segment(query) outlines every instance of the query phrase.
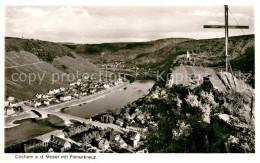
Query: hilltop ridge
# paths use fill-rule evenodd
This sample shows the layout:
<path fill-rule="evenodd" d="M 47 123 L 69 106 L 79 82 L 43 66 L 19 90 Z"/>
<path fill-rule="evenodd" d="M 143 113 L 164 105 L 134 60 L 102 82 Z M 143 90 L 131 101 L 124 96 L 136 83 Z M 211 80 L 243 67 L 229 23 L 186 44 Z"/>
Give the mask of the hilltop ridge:
<path fill-rule="evenodd" d="M 6 70 L 5 78 L 7 78 L 6 85 L 6 95 L 17 96 L 22 99 L 30 98 L 35 93 L 40 93 L 32 90 L 39 86 L 23 86 L 34 92 L 27 96 L 20 95 L 15 93 L 23 83 L 12 83 L 11 78 L 11 74 L 15 72 L 23 73 L 24 72 L 29 73 L 24 65 L 43 61 L 41 66 L 34 65 L 30 67 L 35 68 L 36 72 L 59 73 L 74 73 L 78 72 L 83 73 L 97 73 L 106 66 L 115 66 L 123 72 L 127 72 L 133 75 L 137 71 L 141 77 L 145 75 L 156 78 L 157 73 L 165 75 L 169 70 L 174 61 L 177 59 L 179 64 L 185 64 L 185 55 L 187 50 L 191 51 L 192 60 L 194 65 L 201 66 L 210 67 L 217 70 L 224 68 L 224 55 L 225 45 L 224 38 L 208 39 L 198 40 L 186 38 L 170 38 L 144 42 L 120 43 L 86 44 L 75 44 L 57 43 L 46 41 L 6 37 L 5 52 L 6 50 L 5 65 L 10 68 Z M 246 35 L 240 36 L 230 37 L 230 61 L 235 73 L 238 72 L 249 73 L 252 85 L 254 85 L 254 56 L 254 35 Z M 51 88 L 48 83 L 43 89 L 45 92 Z M 15 59 L 14 55 L 25 59 Z M 64 81 L 60 83 L 65 83 L 68 81 Z M 48 69 L 52 66 L 52 70 Z M 31 60 L 32 57 L 36 59 Z"/>

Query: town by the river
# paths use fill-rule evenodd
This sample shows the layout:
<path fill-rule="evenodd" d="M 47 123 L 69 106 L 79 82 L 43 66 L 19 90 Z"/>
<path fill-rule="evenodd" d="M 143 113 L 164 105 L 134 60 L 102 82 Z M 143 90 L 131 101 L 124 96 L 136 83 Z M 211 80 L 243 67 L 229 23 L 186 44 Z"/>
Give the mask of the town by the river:
<path fill-rule="evenodd" d="M 92 100 L 87 100 L 81 104 L 62 108 L 59 112 L 83 118 L 88 118 L 95 115 L 106 112 L 106 111 L 119 109 L 128 104 L 140 98 L 149 93 L 149 91 L 152 87 L 154 85 L 154 81 L 147 80 L 145 81 L 138 80 L 134 82 L 126 84 L 126 87 L 118 87 L 112 91 L 101 93 L 97 92 L 95 98 L 91 99 Z M 43 119 L 37 118 L 30 118 L 19 120 L 14 121 L 13 124 L 20 124 L 13 127 L 5 128 L 5 143 L 6 147 L 12 146 L 29 140 L 33 138 L 49 132 L 63 128 L 65 126 L 63 120 L 57 116 L 53 115 L 49 115 L 48 117 Z"/>

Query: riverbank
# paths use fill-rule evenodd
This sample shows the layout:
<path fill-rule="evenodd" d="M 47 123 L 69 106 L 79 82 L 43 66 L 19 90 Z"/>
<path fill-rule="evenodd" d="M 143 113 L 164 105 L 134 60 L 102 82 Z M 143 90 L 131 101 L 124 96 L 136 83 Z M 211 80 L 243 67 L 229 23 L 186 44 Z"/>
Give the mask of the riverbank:
<path fill-rule="evenodd" d="M 15 121 L 18 121 L 31 118 L 39 118 L 37 115 L 30 111 L 26 111 L 18 115 L 6 117 L 5 120 L 5 128 L 10 128 L 20 125 L 18 124 L 14 124 Z"/>
<path fill-rule="evenodd" d="M 129 82 L 124 82 L 124 83 L 101 91 L 91 95 L 82 97 L 81 99 L 76 99 L 59 104 L 50 106 L 48 107 L 41 108 L 41 109 L 46 110 L 51 110 L 55 112 L 59 112 L 62 108 L 64 108 L 72 106 L 77 106 L 84 103 L 88 103 L 94 101 L 112 93 L 116 92 L 116 91 L 128 86 L 129 84 Z M 25 112 L 22 113 L 18 115 L 7 117 L 5 119 L 5 128 L 9 128 L 14 127 L 20 125 L 18 124 L 13 124 L 15 121 L 30 118 L 39 118 L 39 117 L 30 111 L 26 111 L 26 110 L 31 109 L 31 107 L 25 106 L 23 106 L 25 110 Z"/>
<path fill-rule="evenodd" d="M 103 113 L 109 110 L 119 110 L 119 109 L 149 93 L 150 88 L 151 88 L 154 83 L 153 81 L 135 81 L 135 82 L 131 84 L 127 87 L 122 87 L 113 93 L 102 96 L 97 100 L 84 104 L 76 106 L 72 106 L 63 110 L 63 113 L 72 115 L 77 117 L 86 118 L 97 115 L 98 114 Z"/>
<path fill-rule="evenodd" d="M 48 110 L 46 110 L 47 106 L 43 109 L 38 108 L 38 110 L 41 110 L 52 115 L 51 112 L 53 113 L 54 117 L 56 116 L 57 119 L 61 119 L 54 112 L 66 114 L 68 115 L 68 117 L 74 116 L 75 117 L 70 119 L 74 119 L 77 117 L 82 119 L 86 119 L 87 117 L 94 116 L 98 114 L 106 112 L 107 110 L 111 110 L 115 109 L 116 110 L 140 98 L 149 93 L 150 88 L 153 86 L 154 82 L 152 81 L 136 81 L 132 84 L 128 83 L 123 83 L 115 87 L 112 87 L 109 89 L 104 90 L 86 97 L 88 98 L 74 100 L 72 103 L 68 103 L 53 107 L 48 107 Z M 50 125 L 46 122 L 53 119 L 49 117 L 45 119 L 39 119 L 35 121 L 27 120 L 21 122 L 19 121 L 16 122 L 20 125 L 12 128 L 5 129 L 5 135 L 10 137 L 6 140 L 6 145 L 10 145 L 15 143 L 21 143 L 31 138 L 32 140 L 35 136 L 39 136 L 51 131 L 59 129 Z M 101 126 L 103 128 L 114 128 L 115 130 L 120 132 L 122 130 L 118 130 L 118 127 L 111 124 L 101 124 L 98 122 L 91 122 L 95 125 Z M 29 108 L 25 108 L 32 114 L 35 114 L 29 110 Z M 47 123 L 38 123 L 38 121 L 43 121 Z M 36 131 L 37 132 L 32 132 L 32 128 Z M 64 107 L 69 104 L 71 105 L 68 107 Z M 16 133 L 23 133 L 19 134 Z"/>

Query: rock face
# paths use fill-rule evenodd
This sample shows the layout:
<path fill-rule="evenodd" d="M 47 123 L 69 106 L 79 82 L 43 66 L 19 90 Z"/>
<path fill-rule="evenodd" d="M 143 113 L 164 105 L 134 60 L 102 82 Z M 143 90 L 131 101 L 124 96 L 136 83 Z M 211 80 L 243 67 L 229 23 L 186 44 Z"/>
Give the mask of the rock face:
<path fill-rule="evenodd" d="M 192 66 L 186 66 L 182 65 L 180 66 L 175 68 L 172 72 L 169 80 L 167 81 L 166 86 L 169 88 L 175 85 L 178 86 L 182 86 L 190 88 L 191 90 L 196 88 L 204 84 L 210 84 L 216 90 L 221 93 L 224 93 L 231 94 L 230 97 L 234 96 L 234 94 L 239 94 L 234 97 L 235 98 L 242 98 L 239 100 L 244 100 L 247 104 L 251 104 L 249 105 L 245 105 L 246 110 L 247 114 L 249 113 L 251 109 L 254 105 L 254 101 L 255 97 L 254 93 L 254 89 L 241 80 L 240 80 L 230 73 L 228 72 L 216 72 L 212 69 L 202 67 Z M 228 98 L 223 101 L 228 101 L 226 100 L 232 101 L 232 98 Z M 206 105 L 203 110 L 208 110 Z M 193 95 L 188 95 L 191 96 Z M 215 97 L 210 97 L 213 98 Z M 190 100 L 192 99 L 187 99 Z M 213 101 L 215 100 L 210 100 Z M 194 105 L 196 104 L 191 104 Z M 228 107 L 230 106 L 225 106 Z M 210 111 L 205 111 L 208 112 Z M 240 113 L 243 114 L 245 113 Z"/>
<path fill-rule="evenodd" d="M 168 87 L 172 87 L 174 85 L 179 85 L 188 86 L 192 88 L 194 88 L 200 85 L 204 82 L 210 82 L 214 88 L 221 92 L 224 92 L 228 90 L 232 90 L 236 92 L 238 92 L 248 96 L 254 96 L 254 90 L 249 86 L 242 81 L 238 79 L 230 73 L 228 72 L 216 72 L 212 69 L 202 67 L 194 66 L 183 66 L 183 65 L 178 67 L 173 70 L 170 77 L 167 82 L 166 86 Z"/>
<path fill-rule="evenodd" d="M 218 75 L 222 82 L 225 87 L 231 90 L 233 90 L 237 92 L 242 93 L 248 96 L 254 96 L 254 90 L 249 86 L 242 81 L 238 79 L 230 73 L 228 72 L 220 72 L 222 73 L 218 73 Z"/>
<path fill-rule="evenodd" d="M 214 70 L 208 68 L 193 66 L 186 66 L 182 65 L 178 67 L 177 67 L 172 71 L 170 79 L 167 82 L 167 86 L 170 87 L 173 85 L 179 85 L 188 86 L 192 86 L 192 87 L 200 85 L 203 81 L 204 77 L 209 77 L 215 74 Z"/>

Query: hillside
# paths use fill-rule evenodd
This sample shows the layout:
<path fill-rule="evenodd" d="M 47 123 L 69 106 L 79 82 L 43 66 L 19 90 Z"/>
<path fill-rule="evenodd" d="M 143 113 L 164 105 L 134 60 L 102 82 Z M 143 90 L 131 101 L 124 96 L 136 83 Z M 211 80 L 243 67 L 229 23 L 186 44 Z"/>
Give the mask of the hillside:
<path fill-rule="evenodd" d="M 62 44 L 62 45 L 70 48 L 74 51 L 81 55 L 81 56 L 90 60 L 99 67 L 106 65 L 115 65 L 120 62 L 124 64 L 124 69 L 132 69 L 134 72 L 134 67 L 142 68 L 149 72 L 149 76 L 156 77 L 156 71 L 163 71 L 168 70 L 174 59 L 178 56 L 185 54 L 187 50 L 191 51 L 193 56 L 197 55 L 196 56 L 193 63 L 196 65 L 205 66 L 209 66 L 213 68 L 219 69 L 223 69 L 225 60 L 224 56 L 225 52 L 225 42 L 224 38 L 218 38 L 214 39 L 204 39 L 200 40 L 188 39 L 163 39 L 149 42 L 137 43 L 120 43 L 88 44 L 81 45 L 73 44 Z M 247 56 L 246 49 L 254 47 L 254 35 L 246 35 L 242 36 L 229 37 L 230 61 L 246 54 Z M 233 68 L 236 70 L 236 67 Z"/>
<path fill-rule="evenodd" d="M 158 69 L 167 63 L 167 61 L 172 61 L 171 58 L 178 53 L 179 55 L 186 54 L 187 49 L 194 55 L 196 59 L 195 64 L 197 64 L 214 67 L 218 63 L 224 63 L 225 45 L 224 37 L 221 39 L 217 39 L 195 40 L 190 40 L 186 41 L 176 44 L 172 44 L 165 47 L 159 50 L 152 52 L 144 54 L 139 54 L 135 59 L 140 66 L 154 68 Z M 229 39 L 230 44 L 229 45 L 231 60 L 236 58 L 244 54 L 247 48 L 254 47 L 254 35 L 248 35 L 246 36 L 232 37 Z"/>
<path fill-rule="evenodd" d="M 190 40 L 192 39 L 184 38 L 170 38 L 166 39 L 162 39 L 153 41 L 145 42 L 129 42 L 123 43 L 125 42 L 116 43 L 112 43 L 92 44 L 69 44 L 63 43 L 62 45 L 71 49 L 78 53 L 90 55 L 100 55 L 101 53 L 114 54 L 118 55 L 123 54 L 125 55 L 146 52 L 150 52 L 158 50 L 168 45 L 173 44 L 179 43 L 185 41 Z"/>
<path fill-rule="evenodd" d="M 181 38 L 176 38 L 162 39 L 153 41 L 145 42 L 89 44 L 57 43 L 30 39 L 10 38 L 7 37 L 5 46 L 6 52 L 6 68 L 6 78 L 8 79 L 6 83 L 6 95 L 16 95 L 14 90 L 25 88 L 31 89 L 31 92 L 39 93 L 51 88 L 48 83 L 42 88 L 40 92 L 37 92 L 39 88 L 33 88 L 37 85 L 31 87 L 27 85 L 19 86 L 22 83 L 11 83 L 10 77 L 10 73 L 15 72 L 23 73 L 24 72 L 29 73 L 27 67 L 32 68 L 41 74 L 44 72 L 55 73 L 78 73 L 80 74 L 87 73 L 91 74 L 99 71 L 99 68 L 104 68 L 104 65 L 111 69 L 109 71 L 117 71 L 126 72 L 135 75 L 136 70 L 141 79 L 145 79 L 148 77 L 156 78 L 157 72 L 163 72 L 162 76 L 166 75 L 174 61 L 179 60 L 175 65 L 186 64 L 190 64 L 198 66 L 210 67 L 216 70 L 223 70 L 225 60 L 224 56 L 225 50 L 225 45 L 224 38 L 198 40 Z M 246 35 L 244 36 L 230 37 L 230 61 L 235 74 L 240 74 L 238 72 L 249 73 L 248 82 L 254 87 L 254 66 L 251 66 L 254 61 L 254 35 Z M 191 63 L 187 63 L 185 56 L 187 50 L 191 51 Z M 34 95 L 28 91 L 28 96 L 18 95 L 20 99 L 25 99 Z M 10 59 L 14 56 L 22 57 L 19 59 Z M 60 84 L 69 82 L 66 80 L 60 83 Z M 41 62 L 37 65 L 29 65 Z M 13 65 L 17 67 L 12 68 Z"/>
<path fill-rule="evenodd" d="M 51 42 L 38 40 L 30 39 L 22 39 L 18 38 L 6 37 L 5 42 L 5 51 L 8 52 L 13 51 L 18 52 L 22 50 L 33 53 L 33 54 L 37 56 L 42 60 L 50 63 L 57 57 L 68 56 L 73 57 L 73 56 L 70 49 L 65 47 L 61 46 L 58 44 Z"/>
<path fill-rule="evenodd" d="M 68 76 L 69 73 L 73 73 L 76 80 L 76 75 L 80 75 L 84 73 L 92 74 L 95 73 L 99 74 L 99 68 L 87 60 L 79 56 L 74 52 L 67 48 L 55 43 L 43 41 L 14 38 L 7 38 L 6 41 L 5 66 L 5 92 L 6 96 L 13 96 L 20 100 L 27 100 L 32 98 L 37 93 L 47 93 L 47 91 L 54 88 L 62 87 L 67 87 L 69 82 L 73 81 L 72 75 Z M 31 82 L 29 78 L 29 77 L 31 77 Z M 59 79 L 57 78 L 59 75 Z"/>
<path fill-rule="evenodd" d="M 95 64 L 100 67 L 105 64 L 110 65 L 114 65 L 119 62 L 123 62 L 126 69 L 130 69 L 135 66 L 140 64 L 135 63 L 139 61 L 134 58 L 140 58 L 146 54 L 148 53 L 152 53 L 156 51 L 160 52 L 159 50 L 170 45 L 173 46 L 178 45 L 176 44 L 180 43 L 184 41 L 191 40 L 193 39 L 183 38 L 169 38 L 167 39 L 162 39 L 153 41 L 145 42 L 118 43 L 114 43 L 92 44 L 85 44 L 81 45 L 73 44 L 62 44 L 63 46 L 71 48 L 74 51 L 81 55 L 81 56 L 90 60 Z M 147 61 L 152 63 L 159 62 L 156 58 L 151 58 L 151 57 L 147 59 Z"/>
<path fill-rule="evenodd" d="M 190 83 L 191 87 L 188 86 L 178 85 L 166 89 L 157 87 L 154 92 L 139 104 L 140 108 L 143 108 L 153 116 L 153 121 L 158 125 L 149 129 L 150 133 L 147 139 L 147 144 L 149 152 L 162 153 L 236 153 L 255 153 L 255 121 L 254 112 L 252 113 L 250 109 L 253 105 L 251 100 L 251 96 L 242 92 L 233 91 L 232 89 L 221 91 L 217 90 L 211 82 L 204 82 L 196 86 Z M 154 98 L 153 94 L 159 94 L 159 98 Z"/>
<path fill-rule="evenodd" d="M 142 109 L 151 114 L 153 121 L 157 124 L 150 128 L 150 135 L 148 135 L 147 144 L 149 152 L 162 153 L 172 152 L 177 153 L 239 153 L 255 153 L 255 90 L 250 86 L 254 86 L 254 60 L 255 56 L 254 49 L 254 36 L 250 35 L 246 36 L 234 37 L 230 39 L 230 54 L 231 52 L 230 61 L 235 76 L 232 76 L 231 72 L 223 72 L 224 68 L 223 45 L 224 39 L 218 39 L 189 41 L 178 44 L 181 52 L 184 48 L 193 51 L 191 55 L 191 61 L 187 60 L 186 55 L 180 55 L 176 56 L 170 65 L 171 78 L 166 83 L 163 81 L 158 81 L 154 87 L 150 95 L 134 104 L 138 106 L 137 108 Z M 252 80 L 248 83 L 248 77 Z M 245 74 L 246 78 L 242 78 Z"/>
<path fill-rule="evenodd" d="M 170 85 L 162 86 L 157 82 L 148 95 L 128 105 L 123 108 L 120 116 L 128 115 L 132 118 L 129 125 L 148 128 L 148 133 L 144 139 L 144 148 L 148 149 L 149 153 L 255 153 L 255 98 L 254 89 L 248 85 L 242 80 L 235 77 L 229 72 L 219 72 L 211 68 L 207 68 L 199 66 L 184 65 L 173 64 L 171 74 L 172 81 Z M 145 118 L 142 119 L 148 119 L 148 123 L 143 124 L 137 116 L 141 111 Z M 179 56 L 174 63 L 178 63 Z"/>
<path fill-rule="evenodd" d="M 41 93 L 45 92 L 46 94 L 49 89 L 56 88 L 62 86 L 66 86 L 67 82 L 65 81 L 60 81 L 52 85 L 51 78 L 52 78 L 51 74 L 57 73 L 58 74 L 62 74 L 63 72 L 59 70 L 49 63 L 39 60 L 34 54 L 24 51 L 19 52 L 7 52 L 5 56 L 5 92 L 7 96 L 12 96 L 17 98 L 21 100 L 26 100 L 30 99 L 37 93 Z M 19 81 L 19 76 L 22 74 L 26 74 L 29 78 L 29 74 L 33 73 L 39 75 L 41 78 L 45 74 L 44 80 L 40 83 L 40 79 L 39 78 L 33 82 L 29 83 L 29 79 L 25 77 L 25 75 L 21 76 L 23 81 Z"/>

